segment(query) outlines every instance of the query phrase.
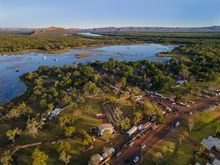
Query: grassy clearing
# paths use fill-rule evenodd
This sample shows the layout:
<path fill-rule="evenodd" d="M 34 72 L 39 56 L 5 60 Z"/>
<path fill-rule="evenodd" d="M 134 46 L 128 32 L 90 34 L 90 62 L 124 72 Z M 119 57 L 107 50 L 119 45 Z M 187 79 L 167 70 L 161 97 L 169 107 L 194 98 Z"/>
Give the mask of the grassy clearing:
<path fill-rule="evenodd" d="M 190 134 L 192 138 L 198 141 L 199 142 L 204 138 L 209 136 L 210 135 L 216 136 L 215 135 L 216 127 L 219 122 L 220 112 L 220 108 L 217 108 L 219 109 L 213 112 L 207 113 L 203 113 L 199 115 L 196 119 L 196 121 L 195 126 Z"/>
<path fill-rule="evenodd" d="M 161 164 L 165 165 L 176 164 L 181 165 L 185 165 L 189 164 L 190 160 L 192 157 L 193 153 L 186 144 L 179 145 L 175 142 L 168 140 L 166 140 L 157 145 L 157 147 L 151 152 L 159 152 L 163 154 L 163 158 L 160 163 Z M 155 161 L 153 159 L 152 153 L 144 159 L 144 164 L 149 165 L 154 165 L 155 163 Z M 164 147 L 166 150 L 166 152 L 164 152 Z"/>

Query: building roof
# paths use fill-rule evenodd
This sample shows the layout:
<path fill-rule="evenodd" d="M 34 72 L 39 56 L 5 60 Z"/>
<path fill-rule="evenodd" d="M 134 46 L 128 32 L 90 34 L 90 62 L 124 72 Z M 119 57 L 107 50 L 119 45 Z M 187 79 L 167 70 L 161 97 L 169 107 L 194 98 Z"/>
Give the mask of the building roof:
<path fill-rule="evenodd" d="M 101 131 L 105 129 L 113 129 L 115 128 L 111 125 L 113 124 L 108 123 L 104 123 L 104 124 L 98 126 L 98 129 Z"/>
<path fill-rule="evenodd" d="M 208 141 L 214 145 L 216 149 L 220 150 L 220 139 L 212 137 L 213 136 L 209 136 L 207 139 Z"/>
<path fill-rule="evenodd" d="M 203 144 L 206 149 L 211 150 L 214 145 L 211 143 L 209 143 L 211 142 L 206 139 L 203 139 L 201 143 L 202 144 Z"/>
<path fill-rule="evenodd" d="M 176 83 L 181 85 L 182 84 L 183 84 L 188 81 L 184 80 L 177 80 Z"/>
<path fill-rule="evenodd" d="M 220 165 L 220 160 L 216 159 L 214 159 L 214 162 L 213 160 L 212 165 Z"/>

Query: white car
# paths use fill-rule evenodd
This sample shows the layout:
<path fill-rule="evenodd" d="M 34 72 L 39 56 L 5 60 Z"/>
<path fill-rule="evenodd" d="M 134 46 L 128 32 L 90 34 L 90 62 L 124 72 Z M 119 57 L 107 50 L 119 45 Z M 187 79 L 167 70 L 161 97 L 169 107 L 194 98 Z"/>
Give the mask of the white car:
<path fill-rule="evenodd" d="M 133 159 L 134 164 L 135 163 L 137 163 L 138 162 L 140 158 L 137 156 Z"/>
<path fill-rule="evenodd" d="M 147 146 L 144 144 L 142 144 L 141 147 L 143 149 Z"/>
<path fill-rule="evenodd" d="M 122 153 L 119 151 L 116 155 L 116 157 L 119 157 Z"/>
<path fill-rule="evenodd" d="M 131 142 L 128 144 L 131 148 L 134 144 L 134 142 Z"/>

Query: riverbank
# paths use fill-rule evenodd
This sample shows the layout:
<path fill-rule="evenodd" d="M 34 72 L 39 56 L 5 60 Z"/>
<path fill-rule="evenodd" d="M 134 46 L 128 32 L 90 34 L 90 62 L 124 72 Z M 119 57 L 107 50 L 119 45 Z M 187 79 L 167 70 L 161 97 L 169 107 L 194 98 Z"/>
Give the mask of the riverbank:
<path fill-rule="evenodd" d="M 159 57 L 177 57 L 179 55 L 172 53 L 157 53 L 156 56 Z"/>

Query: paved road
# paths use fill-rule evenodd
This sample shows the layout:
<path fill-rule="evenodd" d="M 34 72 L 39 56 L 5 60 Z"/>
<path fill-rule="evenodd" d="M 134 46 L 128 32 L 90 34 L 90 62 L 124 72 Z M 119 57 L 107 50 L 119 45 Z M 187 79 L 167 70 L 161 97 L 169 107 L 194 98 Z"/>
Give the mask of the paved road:
<path fill-rule="evenodd" d="M 185 120 L 189 116 L 189 112 L 199 112 L 203 109 L 208 107 L 210 105 L 215 103 L 219 98 L 220 97 L 210 97 L 212 98 L 201 100 L 203 101 L 198 102 L 195 104 L 193 104 L 189 107 L 181 106 L 177 105 L 173 105 L 170 103 L 164 101 L 163 104 L 172 107 L 180 111 L 176 114 L 172 114 L 166 117 L 164 124 L 160 124 L 156 129 L 148 133 L 143 137 L 139 139 L 134 140 L 135 144 L 131 147 L 126 146 L 121 150 L 122 154 L 122 155 L 117 158 L 112 158 L 111 163 L 111 164 L 116 165 L 127 165 L 136 164 L 132 161 L 136 155 L 145 155 L 149 153 L 154 147 L 157 144 L 162 140 L 169 137 L 173 137 L 171 129 L 173 128 L 173 124 L 177 122 L 178 121 L 182 122 L 181 121 Z M 145 144 L 146 146 L 144 150 L 141 150 L 141 144 Z M 177 129 L 179 128 L 175 128 L 173 129 Z"/>

